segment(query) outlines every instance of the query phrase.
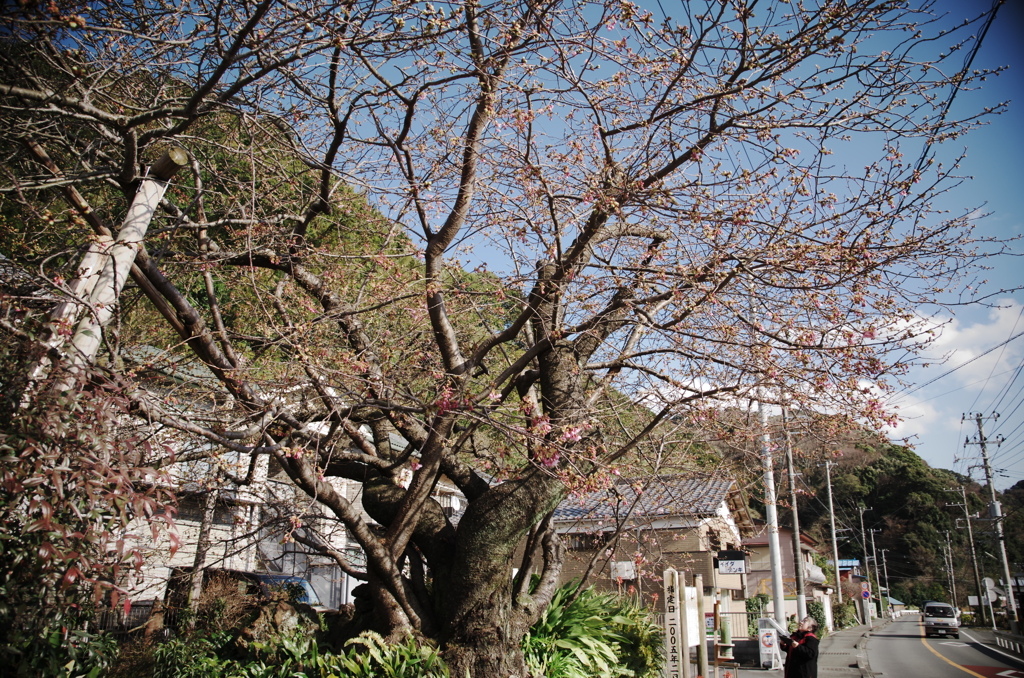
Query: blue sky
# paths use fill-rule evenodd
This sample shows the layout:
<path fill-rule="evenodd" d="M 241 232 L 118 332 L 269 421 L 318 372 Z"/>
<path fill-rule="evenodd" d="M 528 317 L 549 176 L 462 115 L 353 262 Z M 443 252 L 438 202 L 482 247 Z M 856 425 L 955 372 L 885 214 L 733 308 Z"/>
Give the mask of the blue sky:
<path fill-rule="evenodd" d="M 964 438 L 977 434 L 976 424 L 962 421 L 964 413 L 980 411 L 990 418 L 997 411 L 1001 417 L 984 421 L 998 489 L 1005 489 L 1024 478 L 1024 336 L 999 346 L 1018 333 L 1024 333 L 1024 293 L 1010 290 L 1024 284 L 1024 242 L 1011 243 L 1012 255 L 991 259 L 980 294 L 992 294 L 987 305 L 919 308 L 920 315 L 941 326 L 941 334 L 924 358 L 932 364 L 914 369 L 904 378 L 908 385 L 888 400 L 902 418 L 902 424 L 888 432 L 894 440 L 906 439 L 931 466 L 959 471 L 984 482 L 977 445 L 965 449 Z M 988 118 L 988 124 L 966 136 L 935 148 L 938 159 L 948 165 L 963 150 L 969 155 L 959 168 L 966 180 L 936 204 L 955 217 L 969 212 L 988 215 L 975 221 L 977 235 L 1013 238 L 1024 232 L 1024 74 L 1024 1 L 1008 0 L 1000 7 L 971 68 L 1009 67 L 999 77 L 991 77 L 977 89 L 958 93 L 950 116 L 967 116 L 1008 101 L 1008 112 Z M 994 0 L 937 0 L 932 9 L 946 28 L 992 9 Z M 862 137 L 845 144 L 834 144 L 836 165 L 860 166 L 873 152 L 868 139 Z M 687 0 L 640 0 L 659 19 Z M 1001 434 L 1006 440 L 998 447 L 994 441 Z M 909 0 L 920 7 L 925 0 Z"/>
<path fill-rule="evenodd" d="M 1006 440 L 999 446 L 988 446 L 997 473 L 996 487 L 1003 490 L 1024 478 L 1024 336 L 981 357 L 977 357 L 1024 330 L 1024 295 L 1020 292 L 997 294 L 998 308 L 966 307 L 954 312 L 922 309 L 922 313 L 947 322 L 929 357 L 946 359 L 944 363 L 912 371 L 908 379 L 916 384 L 893 400 L 905 421 L 893 432 L 894 437 L 911 436 L 917 452 L 933 466 L 953 469 L 983 480 L 978 447 L 964 448 L 965 437 L 978 433 L 974 422 L 961 422 L 963 413 L 979 411 L 989 416 L 998 411 L 1000 419 L 984 421 L 986 437 L 1004 436 Z M 1009 112 L 992 119 L 985 127 L 954 143 L 963 145 L 969 153 L 962 172 L 972 177 L 950 196 L 949 209 L 979 208 L 991 214 L 976 223 L 979 233 L 1012 237 L 1024 232 L 1024 68 L 1024 6 L 1012 0 L 1001 7 L 973 67 L 1010 66 L 1007 72 L 984 83 L 982 90 L 962 93 L 953 109 L 961 112 L 1010 100 Z M 987 288 L 993 292 L 1024 284 L 1024 257 L 1004 257 L 991 261 Z M 992 5 L 990 1 L 947 1 L 938 3 L 937 10 L 955 20 L 979 13 Z M 1024 243 L 1013 244 L 1015 254 L 1024 254 Z"/>
<path fill-rule="evenodd" d="M 1002 434 L 1007 440 L 998 448 L 994 442 L 989 448 L 997 471 L 996 486 L 1002 490 L 1024 478 L 1024 336 L 998 347 L 1017 333 L 1024 333 L 1024 293 L 1007 291 L 1024 284 L 1024 256 L 1005 256 L 992 259 L 982 294 L 992 293 L 988 305 L 920 308 L 918 313 L 941 327 L 941 334 L 926 357 L 933 364 L 912 370 L 905 380 L 910 384 L 889 401 L 904 420 L 890 434 L 894 440 L 907 439 L 930 465 L 972 475 L 977 480 L 983 480 L 976 446 L 965 450 L 964 438 L 977 432 L 974 425 L 961 422 L 967 412 L 1000 413 L 999 420 L 986 420 L 986 434 L 992 439 Z M 976 221 L 976 234 L 1012 238 L 1024 231 L 1024 74 L 1024 2 L 1009 0 L 1001 8 L 973 65 L 975 69 L 1007 66 L 1009 70 L 982 83 L 981 89 L 960 92 L 950 115 L 970 116 L 983 108 L 1010 101 L 1008 112 L 988 118 L 988 125 L 936 149 L 940 160 L 948 163 L 965 149 L 968 154 L 959 171 L 968 177 L 939 204 L 955 216 L 969 212 L 989 215 Z M 932 9 L 947 27 L 991 9 L 993 0 L 939 0 Z M 866 155 L 873 155 L 869 140 L 860 137 L 846 145 L 846 158 L 840 144 L 836 144 L 835 163 L 863 166 Z M 659 19 L 685 0 L 638 0 Z M 1013 253 L 1024 255 L 1024 242 L 1012 243 Z"/>

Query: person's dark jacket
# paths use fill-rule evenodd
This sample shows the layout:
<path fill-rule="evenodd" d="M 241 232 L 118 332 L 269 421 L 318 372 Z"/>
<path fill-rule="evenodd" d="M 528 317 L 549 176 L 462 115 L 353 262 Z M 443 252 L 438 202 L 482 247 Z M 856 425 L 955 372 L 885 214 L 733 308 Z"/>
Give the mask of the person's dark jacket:
<path fill-rule="evenodd" d="M 819 648 L 819 639 L 811 632 L 797 631 L 787 639 L 782 639 L 782 648 L 787 651 L 785 666 L 785 678 L 817 678 L 818 674 L 817 667 Z"/>

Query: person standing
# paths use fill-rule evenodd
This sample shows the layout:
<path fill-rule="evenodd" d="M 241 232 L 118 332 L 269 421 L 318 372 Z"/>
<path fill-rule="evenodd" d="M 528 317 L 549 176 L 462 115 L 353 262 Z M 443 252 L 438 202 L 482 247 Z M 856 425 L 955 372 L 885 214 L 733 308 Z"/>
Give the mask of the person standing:
<path fill-rule="evenodd" d="M 817 627 L 817 623 L 813 618 L 808 616 L 801 620 L 796 631 L 790 637 L 781 639 L 781 647 L 786 651 L 785 670 L 785 678 L 817 678 L 818 674 L 817 667 L 819 648 L 819 640 L 815 634 Z"/>

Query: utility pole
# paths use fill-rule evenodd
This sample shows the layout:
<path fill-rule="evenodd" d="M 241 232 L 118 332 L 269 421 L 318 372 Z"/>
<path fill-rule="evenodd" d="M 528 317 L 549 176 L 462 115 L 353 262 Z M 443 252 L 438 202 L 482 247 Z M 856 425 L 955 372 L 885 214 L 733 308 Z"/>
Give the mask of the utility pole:
<path fill-rule="evenodd" d="M 875 541 L 874 534 L 882 531 L 879 529 L 869 529 L 870 538 L 872 550 L 872 564 L 874 571 L 874 579 L 878 589 L 878 596 L 880 605 L 881 607 L 881 584 L 878 567 L 877 552 L 875 546 Z M 881 610 L 879 610 L 880 615 L 881 617 Z"/>
<path fill-rule="evenodd" d="M 804 576 L 804 567 L 802 553 L 798 507 L 798 500 L 796 488 L 796 477 L 791 439 L 787 424 L 787 409 L 783 408 L 783 426 L 786 444 L 786 455 L 788 468 L 790 492 L 792 507 L 792 518 L 794 562 L 797 596 L 797 620 L 802 620 L 807 617 L 807 611 Z"/>
<path fill-rule="evenodd" d="M 771 437 L 768 431 L 768 411 L 764 402 L 760 401 L 758 406 L 759 420 L 762 431 L 761 449 L 764 465 L 765 503 L 768 532 L 770 562 L 772 577 L 772 592 L 774 615 L 775 619 L 782 627 L 786 628 L 785 604 L 779 536 L 771 443 Z"/>
<path fill-rule="evenodd" d="M 956 585 L 955 583 L 956 579 L 954 569 L 955 565 L 950 538 L 950 532 L 945 530 L 946 542 L 946 549 L 949 556 L 949 576 L 952 598 L 953 607 L 958 609 Z"/>
<path fill-rule="evenodd" d="M 970 551 L 973 567 L 978 604 L 981 610 L 981 615 L 983 618 L 983 623 L 987 623 L 987 616 L 983 600 L 983 592 L 973 535 L 973 531 L 971 523 L 971 516 L 966 496 L 966 490 L 964 486 L 956 488 L 946 488 L 950 492 L 959 492 L 961 495 L 962 503 L 957 504 L 948 502 L 945 506 L 952 507 L 958 506 L 963 508 L 968 532 Z"/>
<path fill-rule="evenodd" d="M 883 569 L 886 591 L 886 613 L 890 618 L 892 617 L 891 604 L 891 594 L 887 572 L 886 552 L 890 549 L 880 549 L 881 554 L 882 552 Z"/>
<path fill-rule="evenodd" d="M 862 506 L 857 508 L 860 514 L 860 521 L 862 537 L 862 550 L 864 557 L 865 571 L 868 579 L 869 589 L 871 585 L 870 569 L 868 565 L 867 538 L 864 524 L 863 515 L 865 511 L 870 509 Z M 865 622 L 869 627 L 873 626 L 870 613 L 870 597 L 868 597 L 868 604 L 864 606 L 865 615 Z"/>
<path fill-rule="evenodd" d="M 970 416 L 974 419 L 978 428 L 977 440 L 973 442 L 968 438 L 965 442 L 965 446 L 973 444 L 979 445 L 982 453 L 985 473 L 991 496 L 990 514 L 995 521 L 997 536 L 1003 568 L 1004 579 L 1007 590 L 1007 615 L 1010 622 L 1011 633 L 1015 634 L 1019 633 L 1018 624 L 1018 616 L 1014 591 L 1014 579 L 1011 572 L 1006 551 L 1004 529 L 1002 521 L 1001 504 L 997 500 L 992 473 L 983 426 L 983 420 L 988 418 L 997 419 L 999 415 L 995 413 L 989 418 L 980 413 L 976 413 L 972 415 L 965 415 L 964 419 Z M 1000 436 L 998 442 L 1003 441 Z"/>
<path fill-rule="evenodd" d="M 834 609 L 838 609 L 838 605 L 842 603 L 842 596 L 840 584 L 840 576 L 836 526 L 830 473 L 830 469 L 834 462 L 826 461 L 823 465 L 826 470 L 826 477 L 828 492 L 828 506 L 831 524 L 832 540 L 832 547 L 835 577 L 835 587 L 837 604 Z"/>

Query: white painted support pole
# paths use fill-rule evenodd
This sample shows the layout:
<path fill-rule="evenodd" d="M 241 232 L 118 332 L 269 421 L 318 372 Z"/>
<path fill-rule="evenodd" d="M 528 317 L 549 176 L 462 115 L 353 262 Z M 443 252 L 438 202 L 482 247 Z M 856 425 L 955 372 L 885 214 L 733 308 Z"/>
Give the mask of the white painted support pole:
<path fill-rule="evenodd" d="M 68 286 L 70 292 L 76 299 L 88 299 L 94 289 L 107 257 L 107 250 L 114 241 L 109 236 L 99 235 L 94 240 L 83 257 L 76 277 Z M 49 323 L 51 334 L 49 343 L 53 346 L 58 346 L 70 334 L 68 324 L 74 320 L 80 309 L 80 304 L 73 300 L 63 302 L 51 313 Z"/>
<path fill-rule="evenodd" d="M 707 643 L 705 621 L 705 606 L 703 576 L 700 574 L 694 574 L 694 586 L 696 590 L 697 602 L 697 621 L 698 631 L 697 654 L 699 676 L 708 677 L 708 662 Z"/>
<path fill-rule="evenodd" d="M 156 163 L 150 168 L 150 173 L 142 182 L 116 240 L 109 250 L 109 254 L 103 268 L 88 300 L 91 307 L 76 329 L 72 343 L 75 348 L 74 363 L 80 365 L 91 363 L 98 352 L 102 336 L 102 329 L 111 318 L 118 298 L 128 276 L 137 253 L 141 249 L 147 229 L 166 190 L 168 181 L 179 169 L 187 164 L 187 155 L 181 148 L 172 148 Z"/>
<path fill-rule="evenodd" d="M 68 338 L 81 309 L 81 300 L 88 300 L 102 271 L 107 255 L 107 250 L 113 241 L 109 236 L 97 236 L 84 255 L 77 271 L 76 277 L 69 283 L 68 288 L 74 299 L 60 303 L 50 314 L 47 328 L 49 334 L 43 342 L 46 349 L 59 349 Z M 29 385 L 44 379 L 50 368 L 51 360 L 49 355 L 44 354 L 40 360 L 34 365 L 29 374 Z M 25 396 L 26 400 L 32 389 L 31 385 Z M 22 403 L 27 406 L 28 400 Z"/>

